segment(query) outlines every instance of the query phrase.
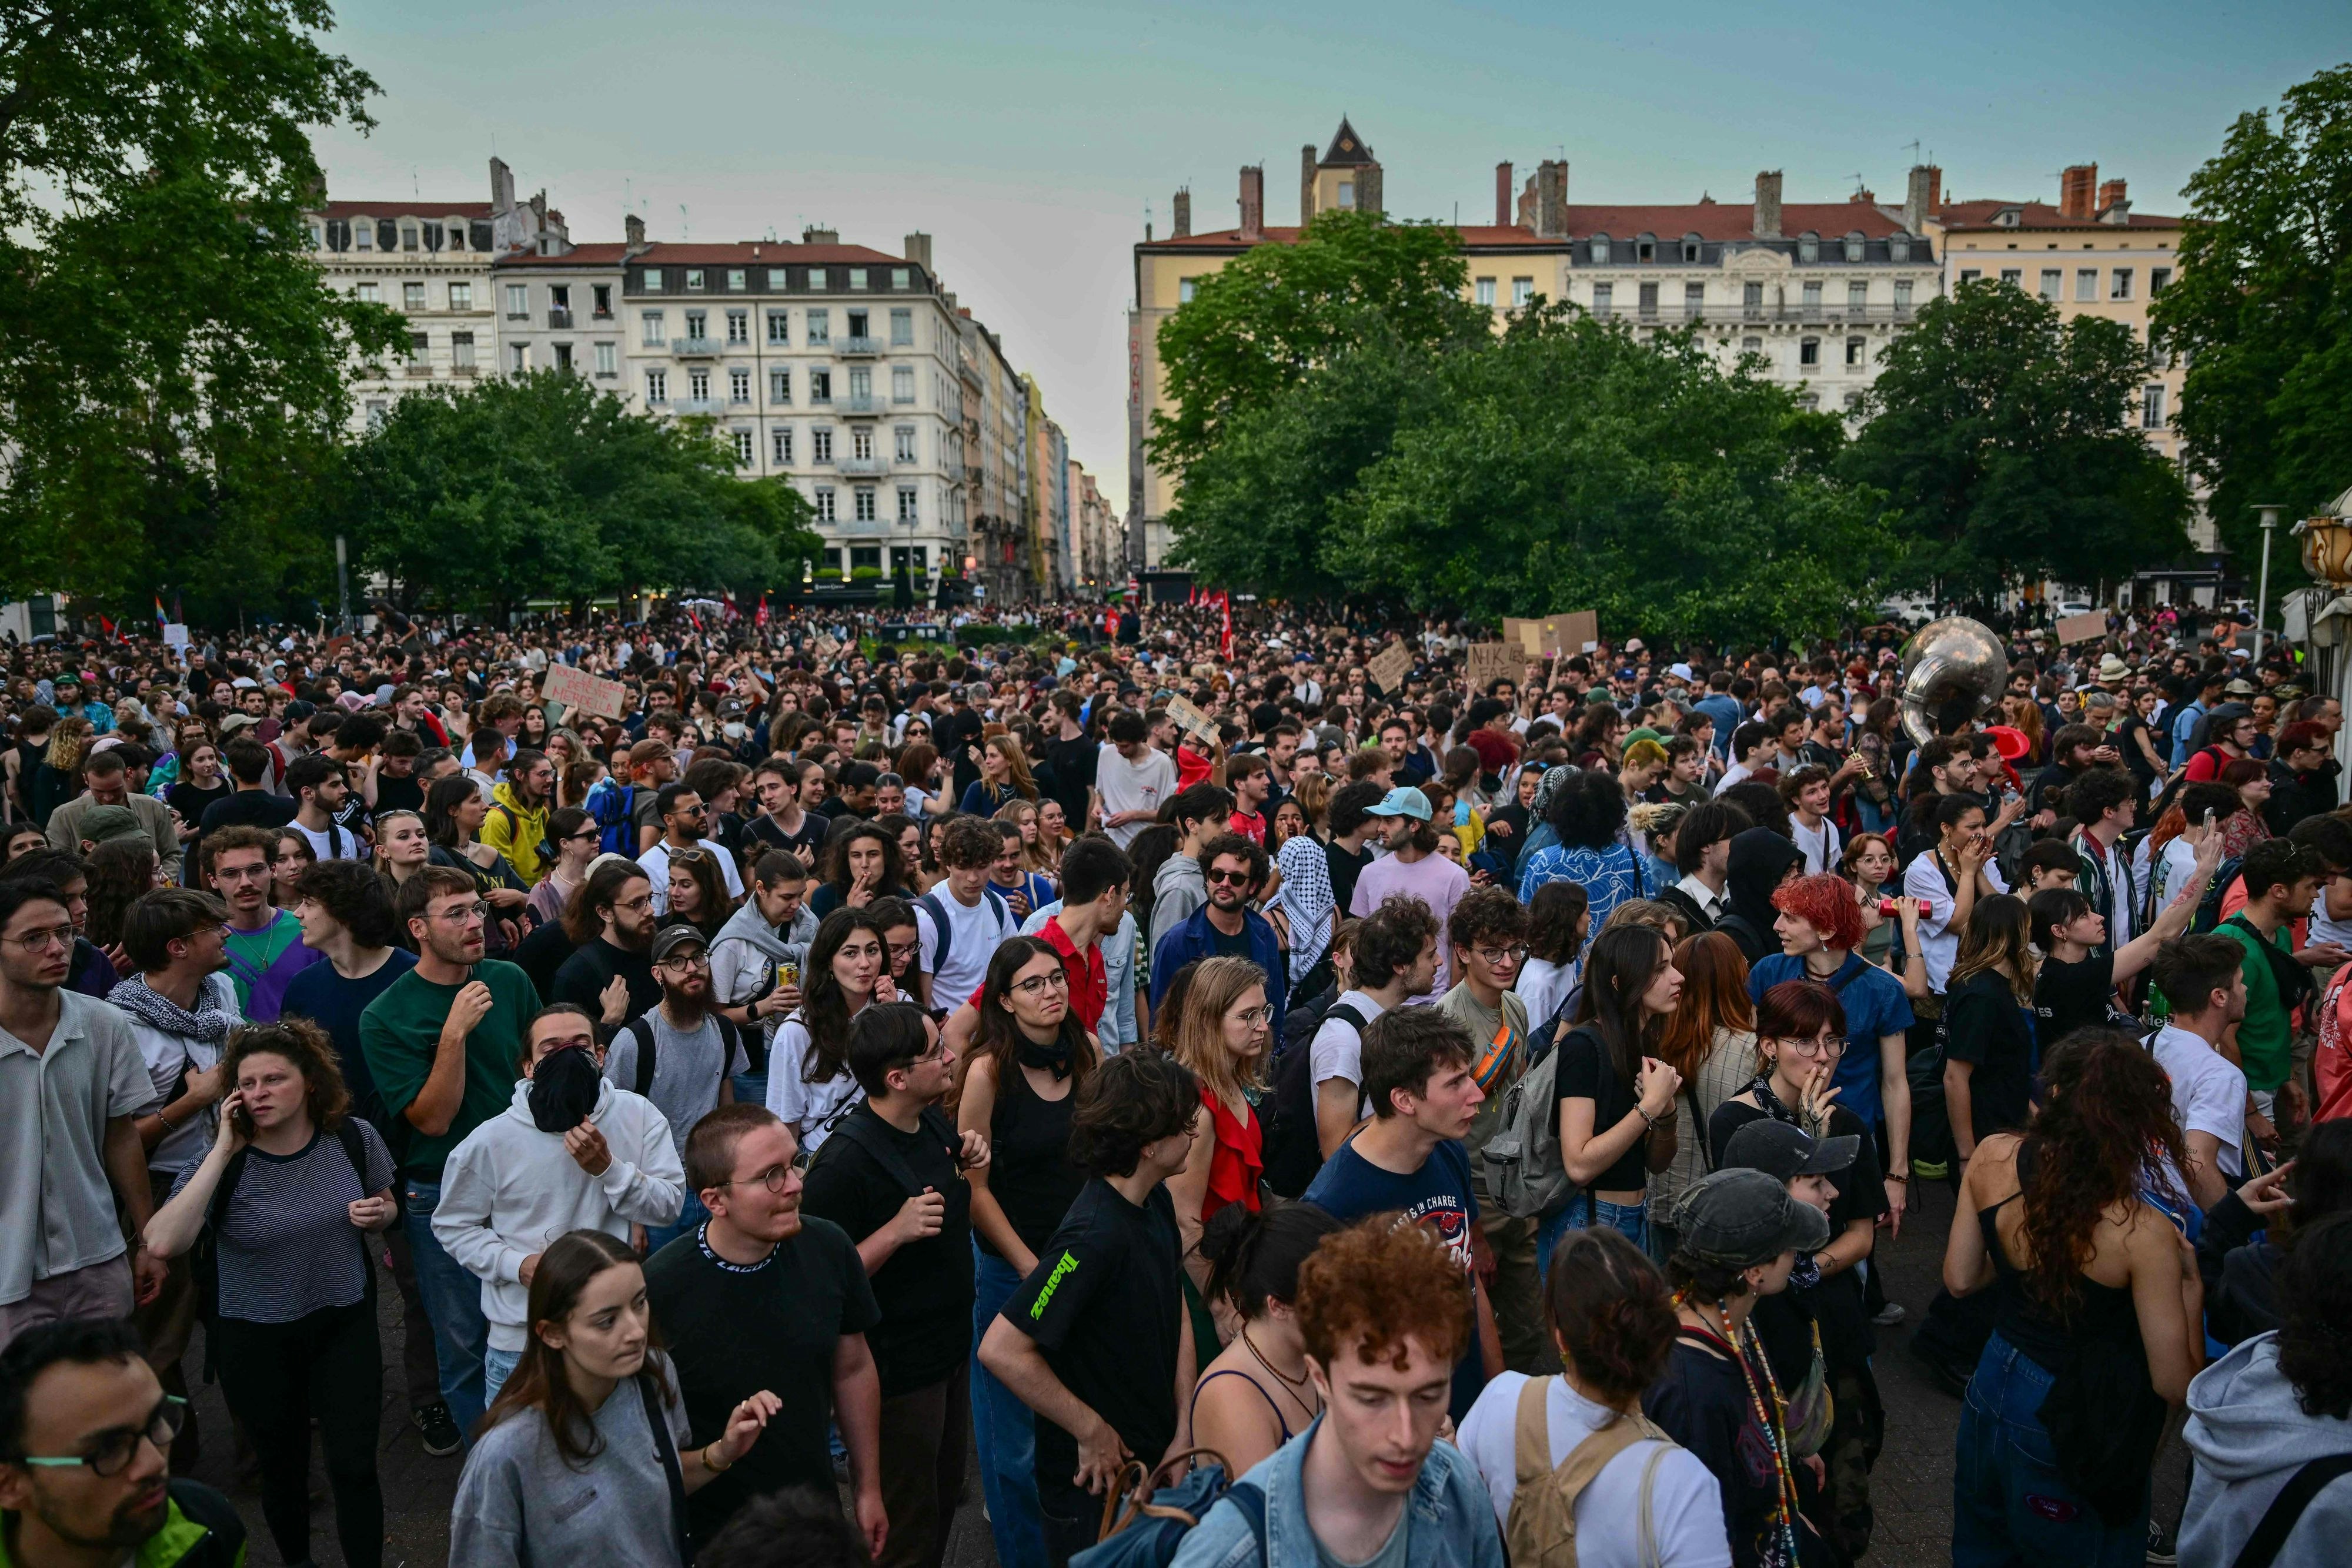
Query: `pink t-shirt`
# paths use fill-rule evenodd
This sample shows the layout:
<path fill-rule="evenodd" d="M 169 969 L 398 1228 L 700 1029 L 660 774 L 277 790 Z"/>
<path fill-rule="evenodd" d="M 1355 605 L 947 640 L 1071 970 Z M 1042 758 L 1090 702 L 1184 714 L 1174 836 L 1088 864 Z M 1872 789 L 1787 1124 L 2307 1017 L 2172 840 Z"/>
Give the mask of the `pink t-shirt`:
<path fill-rule="evenodd" d="M 1434 916 L 1440 930 L 1436 979 L 1429 996 L 1408 1000 L 1425 1001 L 1444 994 L 1448 988 L 1448 945 L 1443 934 L 1455 905 L 1469 889 L 1469 879 L 1462 866 L 1434 852 L 1409 864 L 1393 853 L 1378 857 L 1359 874 L 1349 914 L 1360 918 L 1377 911 L 1384 898 L 1401 894 L 1420 899 Z"/>

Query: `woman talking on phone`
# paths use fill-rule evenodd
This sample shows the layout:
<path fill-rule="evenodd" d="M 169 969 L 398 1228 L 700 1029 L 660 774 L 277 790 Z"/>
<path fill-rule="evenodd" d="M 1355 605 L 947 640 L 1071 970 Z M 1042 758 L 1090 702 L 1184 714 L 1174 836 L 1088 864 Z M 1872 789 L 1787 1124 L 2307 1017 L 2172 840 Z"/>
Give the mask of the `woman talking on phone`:
<path fill-rule="evenodd" d="M 355 1115 L 329 1039 L 315 1024 L 291 1019 L 235 1032 L 219 1063 L 224 1082 L 236 1085 L 222 1101 L 219 1131 L 206 1155 L 185 1167 L 143 1233 L 148 1249 L 165 1259 L 187 1251 L 209 1232 L 215 1285 L 203 1309 L 225 1398 L 251 1441 L 261 1469 L 262 1510 L 283 1562 L 310 1560 L 309 1478 L 310 1421 L 319 1420 L 344 1561 L 354 1568 L 376 1568 L 383 1552 L 383 1497 L 374 1462 L 383 1377 L 373 1300 L 373 1236 L 394 1222 L 393 1161 L 375 1128 Z"/>

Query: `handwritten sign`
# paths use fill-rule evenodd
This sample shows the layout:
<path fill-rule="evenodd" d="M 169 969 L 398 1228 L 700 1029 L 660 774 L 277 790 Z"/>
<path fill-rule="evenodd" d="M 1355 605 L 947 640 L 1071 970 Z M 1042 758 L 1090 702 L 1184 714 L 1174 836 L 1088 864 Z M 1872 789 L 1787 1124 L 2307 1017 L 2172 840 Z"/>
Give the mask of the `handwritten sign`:
<path fill-rule="evenodd" d="M 1598 644 L 1597 613 L 1590 610 L 1553 615 L 1543 622 L 1545 653 L 1553 657 L 1568 657 L 1594 651 Z"/>
<path fill-rule="evenodd" d="M 623 710 L 624 687 L 620 683 L 594 676 L 568 664 L 550 663 L 541 681 L 542 697 L 563 704 L 576 711 L 598 716 L 618 719 Z"/>
<path fill-rule="evenodd" d="M 1213 720 L 1192 702 L 1179 695 L 1171 698 L 1165 706 L 1169 716 L 1176 720 L 1188 735 L 1201 735 L 1213 740 L 1216 735 L 1216 727 Z"/>
<path fill-rule="evenodd" d="M 1517 666 L 1524 658 L 1523 648 L 1517 649 L 1506 642 L 1475 643 L 1466 649 L 1466 677 L 1473 694 L 1482 694 L 1492 681 L 1517 675 Z"/>
<path fill-rule="evenodd" d="M 820 634 L 816 639 L 814 646 L 814 657 L 820 666 L 829 665 L 840 652 L 842 645 L 837 640 L 827 634 Z"/>
<path fill-rule="evenodd" d="M 166 622 L 163 628 L 163 640 L 165 647 L 184 650 L 190 646 L 189 630 L 186 624 L 178 622 Z"/>
<path fill-rule="evenodd" d="M 1369 662 L 1366 666 L 1367 676 L 1386 694 L 1392 694 L 1399 689 L 1412 666 L 1412 659 L 1410 650 L 1402 643 L 1393 643 Z"/>
<path fill-rule="evenodd" d="M 2107 632 L 2107 620 L 2105 612 L 2095 612 L 2062 618 L 2056 623 L 2058 640 L 2063 645 L 2096 641 L 2105 637 Z"/>

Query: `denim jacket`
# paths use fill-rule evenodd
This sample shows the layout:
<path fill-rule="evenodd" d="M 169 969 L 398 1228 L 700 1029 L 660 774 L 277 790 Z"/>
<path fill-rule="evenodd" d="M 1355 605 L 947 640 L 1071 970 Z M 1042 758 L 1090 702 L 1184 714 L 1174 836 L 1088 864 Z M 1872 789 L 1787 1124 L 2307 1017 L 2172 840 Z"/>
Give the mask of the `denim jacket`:
<path fill-rule="evenodd" d="M 1473 1464 L 1449 1442 L 1436 1442 L 1414 1482 L 1407 1505 L 1413 1526 L 1410 1568 L 1504 1568 L 1506 1560 L 1489 1492 Z M 1307 1523 L 1302 1480 L 1303 1458 L 1320 1424 L 1320 1418 L 1252 1469 L 1244 1477 L 1265 1491 L 1267 1541 L 1265 1564 L 1311 1564 L 1318 1560 L 1316 1541 Z M 1183 1540 L 1171 1568 L 1262 1568 L 1256 1538 L 1250 1522 L 1238 1508 L 1222 1500 Z"/>

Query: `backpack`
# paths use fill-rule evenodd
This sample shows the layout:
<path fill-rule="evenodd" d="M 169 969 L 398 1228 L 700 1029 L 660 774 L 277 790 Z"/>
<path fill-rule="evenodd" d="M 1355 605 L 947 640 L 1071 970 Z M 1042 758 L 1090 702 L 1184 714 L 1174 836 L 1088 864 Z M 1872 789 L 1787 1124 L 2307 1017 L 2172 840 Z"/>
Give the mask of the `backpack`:
<path fill-rule="evenodd" d="M 923 894 L 917 901 L 918 905 L 930 915 L 936 936 L 937 946 L 928 973 L 935 977 L 945 971 L 953 939 L 953 926 L 938 892 Z M 1009 906 L 1002 895 L 992 885 L 983 884 L 983 900 L 995 908 L 1003 936 L 1017 934 L 1019 923 L 1013 920 Z M 952 1008 L 957 1002 L 934 995 L 933 1006 Z"/>
<path fill-rule="evenodd" d="M 657 1050 L 649 1015 L 641 1015 L 625 1022 L 622 1030 L 636 1043 L 633 1091 L 641 1097 L 648 1097 L 656 1069 Z M 737 1051 L 744 1048 L 743 1039 L 737 1026 L 714 1010 L 708 1015 L 718 1023 L 722 1040 L 722 1060 L 719 1082 L 726 1082 L 730 1064 Z"/>
<path fill-rule="evenodd" d="M 1547 1406 L 1552 1377 L 1528 1377 L 1518 1395 L 1515 1432 L 1516 1482 L 1504 1533 L 1509 1561 L 1518 1568 L 1577 1568 L 1575 1503 L 1581 1493 L 1616 1456 L 1639 1441 L 1658 1442 L 1643 1469 L 1636 1530 L 1640 1563 L 1655 1565 L 1659 1561 L 1652 1510 L 1655 1473 L 1667 1453 L 1676 1448 L 1667 1433 L 1635 1408 L 1580 1439 L 1556 1469 L 1551 1464 Z"/>
<path fill-rule="evenodd" d="M 601 831 L 600 852 L 634 856 L 635 851 L 634 813 L 635 787 L 616 784 L 608 777 L 591 790 L 583 805 Z"/>
<path fill-rule="evenodd" d="M 1906 1072 L 1911 1093 L 1911 1135 L 1909 1150 L 1914 1173 L 1931 1181 L 1946 1177 L 1958 1153 L 1942 1081 L 1949 1032 L 1948 1010 L 1936 1019 L 1933 1043 L 1907 1058 Z"/>
<path fill-rule="evenodd" d="M 1488 1186 L 1496 1206 L 1514 1218 L 1549 1217 L 1564 1207 L 1578 1186 L 1565 1170 L 1557 1114 L 1557 1066 L 1562 1051 L 1556 1044 L 1544 1051 L 1505 1092 L 1497 1129 L 1483 1149 Z"/>
<path fill-rule="evenodd" d="M 493 800 L 490 809 L 503 815 L 508 822 L 509 841 L 520 843 L 519 835 L 523 825 L 520 816 L 504 802 Z M 542 832 L 540 841 L 530 847 L 543 864 L 551 866 L 558 857 L 554 848 Z"/>
<path fill-rule="evenodd" d="M 216 1324 L 219 1317 L 218 1236 L 231 1199 L 246 1168 L 251 1145 L 231 1156 L 205 1210 L 205 1220 L 190 1252 L 190 1265 L 196 1288 L 198 1313 L 206 1327 L 204 1376 L 208 1383 L 214 1380 Z M 336 1136 L 357 1176 L 362 1196 L 368 1196 L 367 1152 L 358 1116 L 347 1115 L 336 1128 Z M 369 1232 L 354 1228 L 359 1239 L 365 1302 L 373 1309 L 376 1295 L 376 1281 Z"/>
<path fill-rule="evenodd" d="M 2210 883 L 2200 897 L 2190 925 L 2190 934 L 2209 934 L 2216 931 L 2221 923 L 2221 910 L 2228 890 L 2240 879 L 2243 857 L 2234 856 L 2226 859 L 2220 863 Z"/>
<path fill-rule="evenodd" d="M 900 1154 L 874 1124 L 878 1118 L 856 1119 L 846 1113 L 866 1101 L 861 1096 L 828 1117 L 828 1124 L 838 1136 L 828 1135 L 811 1163 L 825 1160 L 828 1151 L 845 1140 L 863 1149 L 910 1197 L 918 1196 L 933 1186 L 920 1181 Z M 919 1113 L 919 1127 L 946 1149 L 960 1165 L 961 1136 L 954 1125 L 937 1106 L 925 1106 Z"/>
<path fill-rule="evenodd" d="M 1312 1079 L 1312 1040 L 1325 1019 L 1336 1016 L 1349 1023 L 1360 1038 L 1370 1022 L 1353 1004 L 1336 999 L 1314 1014 L 1305 1035 L 1288 1043 L 1277 1065 L 1273 1093 L 1265 1109 L 1269 1112 L 1264 1146 L 1264 1171 L 1266 1183 L 1281 1197 L 1296 1198 L 1303 1195 L 1322 1165 L 1317 1121 L 1315 1087 Z"/>
<path fill-rule="evenodd" d="M 1097 1543 L 1069 1558 L 1070 1568 L 1166 1568 L 1174 1561 L 1187 1534 L 1202 1521 L 1220 1500 L 1230 1500 L 1250 1525 L 1256 1541 L 1260 1563 L 1270 1568 L 1264 1490 L 1255 1483 L 1229 1479 L 1224 1458 L 1213 1449 L 1195 1448 L 1170 1458 L 1156 1470 L 1147 1471 L 1140 1461 L 1130 1460 L 1115 1486 L 1105 1493 L 1103 1525 Z M 1163 1473 L 1197 1458 L 1204 1460 L 1171 1484 L 1155 1489 L 1153 1483 Z"/>

